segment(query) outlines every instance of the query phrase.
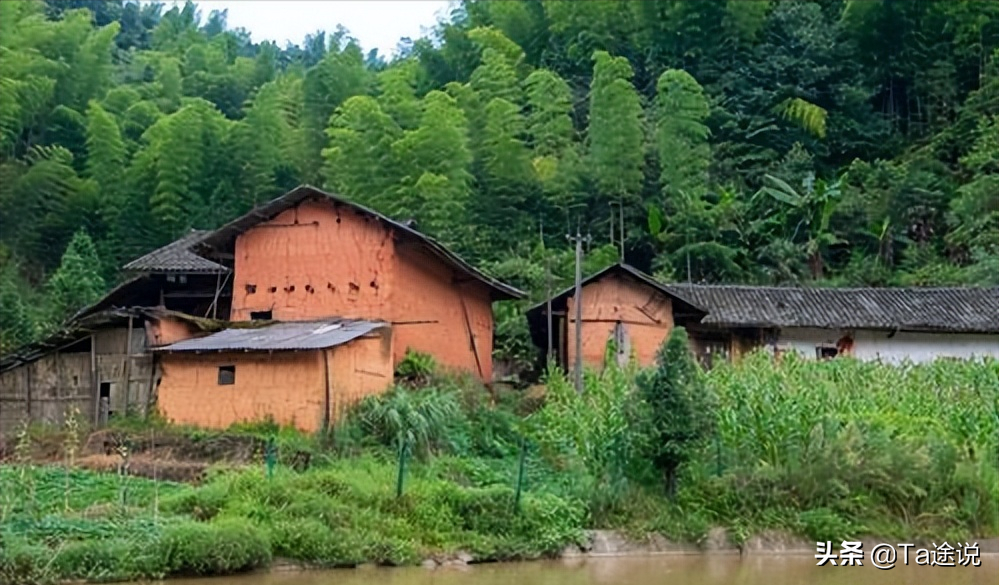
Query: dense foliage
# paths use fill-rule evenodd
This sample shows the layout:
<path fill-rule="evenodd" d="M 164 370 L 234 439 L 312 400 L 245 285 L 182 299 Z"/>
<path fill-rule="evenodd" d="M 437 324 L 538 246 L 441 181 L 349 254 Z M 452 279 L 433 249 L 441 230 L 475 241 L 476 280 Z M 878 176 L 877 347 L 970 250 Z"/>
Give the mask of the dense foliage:
<path fill-rule="evenodd" d="M 345 30 L 317 33 L 286 47 L 251 42 L 246 31 L 228 29 L 224 11 L 202 17 L 195 4 L 53 1 L 0 3 L 0 297 L 4 350 L 46 331 L 98 285 L 111 286 L 123 261 L 168 242 L 191 227 L 210 228 L 302 182 L 320 185 L 417 225 L 499 276 L 543 297 L 546 257 L 559 287 L 573 272 L 564 233 L 580 228 L 594 235 L 587 268 L 624 256 L 632 264 L 670 278 L 730 282 L 815 282 L 831 284 L 996 284 L 999 280 L 999 5 L 990 1 L 914 2 L 870 0 L 568 2 L 563 0 L 464 1 L 427 38 L 403 42 L 391 61 L 361 48 Z M 497 348 L 508 357 L 522 358 L 523 334 L 515 311 L 504 312 Z M 64 278 L 59 273 L 78 275 L 81 257 L 96 276 Z"/>
<path fill-rule="evenodd" d="M 912 539 L 920 535 L 953 538 L 999 532 L 999 363 L 943 360 L 927 364 L 895 366 L 844 359 L 816 362 L 790 354 L 778 366 L 762 351 L 736 365 L 722 364 L 706 374 L 707 391 L 718 404 L 710 411 L 712 432 L 682 457 L 675 500 L 662 498 L 662 476 L 651 472 L 658 464 L 646 446 L 659 440 L 635 405 L 645 393 L 630 375 L 614 368 L 586 379 L 586 391 L 578 395 L 559 373 L 548 380 L 549 399 L 537 416 L 543 421 L 534 437 L 548 457 L 583 475 L 572 483 L 580 500 L 589 501 L 591 526 L 637 528 L 697 539 L 713 526 L 726 526 L 737 541 L 764 528 L 786 529 L 824 540 L 875 533 Z M 691 428 L 690 421 L 681 420 L 666 426 L 676 434 Z M 610 473 L 617 481 L 599 481 Z"/>
<path fill-rule="evenodd" d="M 491 398 L 483 387 L 433 375 L 427 388 L 399 389 L 356 406 L 331 436 L 308 437 L 266 422 L 240 424 L 226 431 L 187 430 L 154 420 L 134 429 L 136 439 L 154 428 L 160 441 L 204 443 L 209 437 L 232 440 L 240 436 L 277 437 L 278 465 L 271 477 L 259 453 L 246 465 L 216 464 L 198 486 L 72 469 L 72 456 L 64 453 L 64 467 L 37 467 L 28 456 L 32 434 L 22 434 L 11 462 L 0 467 L 0 581 L 34 583 L 59 578 L 98 580 L 152 578 L 164 575 L 232 573 L 267 564 L 273 558 L 288 558 L 325 567 L 372 562 L 399 566 L 466 552 L 474 559 L 514 559 L 553 555 L 582 538 L 582 528 L 624 529 L 698 541 L 713 527 L 726 528 L 736 543 L 761 530 L 776 529 L 827 541 L 870 536 L 956 540 L 999 535 L 999 363 L 943 360 L 928 364 L 895 366 L 844 359 L 816 362 L 788 355 L 777 364 L 762 351 L 735 365 L 723 364 L 708 372 L 635 371 L 634 364 L 586 373 L 584 393 L 557 371 L 549 375 L 543 398 L 514 392 Z M 681 418 L 656 416 L 656 400 L 699 389 L 710 395 L 700 411 Z M 399 441 L 414 445 L 402 496 L 396 496 Z M 676 472 L 676 493 L 672 499 L 663 496 L 661 456 Z M 308 469 L 296 468 L 293 456 L 303 450 L 313 454 Z M 525 456 L 522 498 L 517 506 L 519 456 Z M 661 450 L 664 435 L 673 444 Z"/>

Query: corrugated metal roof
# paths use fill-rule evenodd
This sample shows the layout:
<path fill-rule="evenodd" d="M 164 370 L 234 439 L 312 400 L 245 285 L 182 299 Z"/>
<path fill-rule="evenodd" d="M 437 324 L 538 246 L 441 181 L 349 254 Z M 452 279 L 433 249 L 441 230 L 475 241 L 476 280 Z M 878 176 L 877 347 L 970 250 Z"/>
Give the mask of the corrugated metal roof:
<path fill-rule="evenodd" d="M 124 265 L 123 270 L 133 272 L 158 272 L 205 273 L 212 274 L 228 272 L 228 268 L 196 254 L 191 250 L 212 232 L 201 230 L 191 230 L 191 232 L 177 240 L 153 251 Z"/>
<path fill-rule="evenodd" d="M 254 328 L 231 328 L 202 337 L 190 339 L 152 349 L 160 352 L 262 351 L 313 350 L 342 345 L 376 330 L 389 327 L 387 323 L 375 321 L 336 319 L 319 321 L 281 322 Z"/>
<path fill-rule="evenodd" d="M 837 288 L 767 287 L 670 284 L 665 287 L 709 312 L 701 323 L 734 326 L 763 327 L 799 327 L 957 332 L 999 333 L 999 288 L 950 287 L 946 288 Z"/>

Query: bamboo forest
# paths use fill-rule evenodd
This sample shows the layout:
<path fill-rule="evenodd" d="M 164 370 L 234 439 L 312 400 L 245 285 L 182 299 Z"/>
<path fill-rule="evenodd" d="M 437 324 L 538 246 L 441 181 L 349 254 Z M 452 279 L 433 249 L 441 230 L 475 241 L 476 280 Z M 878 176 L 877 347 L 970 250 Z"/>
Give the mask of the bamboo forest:
<path fill-rule="evenodd" d="M 144 2 L 1 2 L 0 7 L 0 323 L 3 351 L 39 338 L 121 281 L 121 265 L 194 229 L 212 229 L 301 184 L 315 185 L 414 225 L 496 277 L 532 293 L 531 299 L 497 309 L 496 353 L 515 360 L 533 353 L 521 311 L 546 296 L 546 265 L 556 288 L 572 282 L 575 250 L 566 235 L 589 235 L 583 272 L 590 273 L 621 258 L 665 281 L 832 286 L 999 285 L 999 3 L 991 1 L 806 0 L 776 1 L 468 1 L 456 2 L 425 38 L 403 39 L 392 57 L 367 49 L 333 21 L 295 44 L 254 43 L 246 30 L 227 26 L 227 14 L 188 4 Z"/>

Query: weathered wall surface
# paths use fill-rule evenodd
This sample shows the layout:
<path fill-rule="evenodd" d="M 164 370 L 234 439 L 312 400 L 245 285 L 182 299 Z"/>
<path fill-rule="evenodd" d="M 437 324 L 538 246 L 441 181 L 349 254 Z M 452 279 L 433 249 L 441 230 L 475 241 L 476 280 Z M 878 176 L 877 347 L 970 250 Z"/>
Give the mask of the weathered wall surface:
<path fill-rule="evenodd" d="M 916 362 L 932 361 L 938 357 L 967 358 L 982 356 L 991 356 L 999 358 L 999 335 L 899 332 L 890 338 L 886 331 L 858 330 L 853 333 L 853 356 L 865 360 L 880 360 L 891 363 L 898 363 L 906 359 Z M 809 358 L 816 358 L 816 345 L 833 345 L 848 332 L 844 331 L 807 328 L 782 329 L 779 336 L 777 345 L 779 349 L 796 351 Z"/>
<path fill-rule="evenodd" d="M 0 434 L 8 435 L 14 432 L 24 419 L 50 424 L 62 424 L 70 408 L 79 408 L 81 422 L 93 420 L 93 397 L 90 353 L 56 353 L 50 354 L 30 363 L 0 374 Z"/>
<path fill-rule="evenodd" d="M 325 396 L 325 379 L 321 351 L 294 352 L 220 354 L 163 354 L 160 359 L 162 378 L 158 391 L 158 403 L 161 414 L 177 423 L 216 428 L 224 428 L 236 422 L 262 420 L 269 416 L 281 424 L 293 424 L 306 432 L 321 429 Z M 218 385 L 218 370 L 220 366 L 235 366 L 235 384 Z"/>
<path fill-rule="evenodd" d="M 102 382 L 109 385 L 110 394 L 108 407 L 112 415 L 124 415 L 126 411 L 146 415 L 150 401 L 150 386 L 153 382 L 153 356 L 146 352 L 146 338 L 144 329 L 136 322 L 129 337 L 127 327 L 103 330 L 94 333 L 98 379 L 98 393 Z M 130 341 L 131 349 L 125 350 Z M 130 363 L 126 369 L 126 359 Z M 127 374 L 128 382 L 124 381 Z"/>
<path fill-rule="evenodd" d="M 249 320 L 252 312 L 271 311 L 275 320 L 299 320 L 335 317 L 376 319 L 393 323 L 394 361 L 400 361 L 408 348 L 432 354 L 443 366 L 466 370 L 489 380 L 492 374 L 493 315 L 488 290 L 479 282 L 457 283 L 453 270 L 414 246 L 397 247 L 387 228 L 348 209 L 318 202 L 308 202 L 246 232 L 236 240 L 232 320 Z"/>
<path fill-rule="evenodd" d="M 249 320 L 253 311 L 271 311 L 275 320 L 305 320 L 336 316 L 352 318 L 379 318 L 387 314 L 393 285 L 392 276 L 394 246 L 389 232 L 376 221 L 359 215 L 348 208 L 334 208 L 327 203 L 307 202 L 296 208 L 288 210 L 271 220 L 248 230 L 236 238 L 232 320 Z"/>
<path fill-rule="evenodd" d="M 151 319 L 145 322 L 145 331 L 147 342 L 151 347 L 160 346 L 164 346 L 191 338 L 196 332 L 196 326 L 177 319 L 169 318 Z"/>
<path fill-rule="evenodd" d="M 153 363 L 151 355 L 145 352 L 145 336 L 141 328 L 133 328 L 130 340 L 127 326 L 96 331 L 93 337 L 94 353 L 93 357 L 86 339 L 71 348 L 51 353 L 35 361 L 0 374 L 0 434 L 8 434 L 26 418 L 32 421 L 50 424 L 62 424 L 70 408 L 78 408 L 81 422 L 96 423 L 98 415 L 98 398 L 102 382 L 109 392 L 109 411 L 123 415 L 127 410 L 144 414 L 148 406 L 150 385 L 153 379 Z M 130 350 L 126 349 L 130 341 Z"/>
<path fill-rule="evenodd" d="M 327 350 L 330 367 L 331 409 L 330 420 L 334 422 L 340 419 L 348 407 L 368 396 L 380 394 L 392 385 L 394 374 L 392 330 L 387 328 L 379 331 L 376 335 L 357 339 L 348 344 Z"/>
<path fill-rule="evenodd" d="M 654 364 L 657 351 L 672 329 L 673 325 L 671 299 L 651 287 L 614 275 L 584 285 L 582 293 L 582 355 L 584 364 L 596 368 L 602 367 L 608 340 L 613 337 L 616 324 L 620 321 L 625 330 L 630 348 L 639 364 L 646 367 Z M 567 301 L 568 320 L 566 346 L 569 369 L 575 362 L 575 299 L 571 296 Z"/>
<path fill-rule="evenodd" d="M 391 317 L 393 323 L 395 362 L 401 360 L 408 348 L 433 355 L 438 363 L 444 366 L 468 371 L 488 382 L 492 377 L 493 319 L 491 302 L 488 290 L 480 283 L 472 281 L 461 283 L 456 281 L 456 275 L 440 262 L 415 248 L 398 247 Z"/>

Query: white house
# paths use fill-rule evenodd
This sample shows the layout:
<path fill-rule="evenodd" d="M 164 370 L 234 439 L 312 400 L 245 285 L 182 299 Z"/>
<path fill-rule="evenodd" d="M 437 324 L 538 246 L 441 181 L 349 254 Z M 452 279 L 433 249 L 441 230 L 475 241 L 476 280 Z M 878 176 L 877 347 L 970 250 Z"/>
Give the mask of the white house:
<path fill-rule="evenodd" d="M 940 357 L 969 358 L 989 356 L 999 358 L 999 288 L 952 287 L 948 288 L 806 288 L 671 284 L 666 287 L 672 293 L 707 312 L 707 316 L 676 322 L 688 329 L 694 346 L 704 361 L 746 352 L 762 345 L 775 352 L 796 351 L 809 357 L 823 359 L 847 354 L 866 360 L 926 362 Z"/>

